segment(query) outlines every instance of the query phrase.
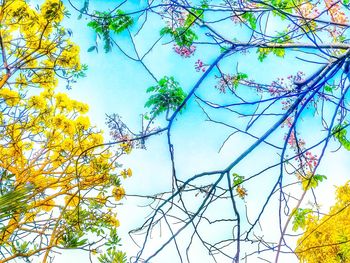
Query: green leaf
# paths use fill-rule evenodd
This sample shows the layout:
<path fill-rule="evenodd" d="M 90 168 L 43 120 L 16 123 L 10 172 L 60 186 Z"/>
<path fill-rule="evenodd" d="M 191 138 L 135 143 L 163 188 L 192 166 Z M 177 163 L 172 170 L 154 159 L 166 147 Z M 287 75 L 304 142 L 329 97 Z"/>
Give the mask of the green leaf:
<path fill-rule="evenodd" d="M 324 87 L 324 89 L 326 92 L 333 93 L 333 88 L 335 87 L 326 84 Z"/>
<path fill-rule="evenodd" d="M 316 188 L 319 184 L 321 182 L 325 179 L 327 179 L 328 178 L 324 175 L 315 174 L 310 176 L 312 177 L 304 179 L 302 182 L 302 186 L 303 190 L 307 190 L 311 188 Z"/>
<path fill-rule="evenodd" d="M 333 135 L 340 143 L 346 150 L 350 151 L 350 141 L 346 138 L 347 132 L 345 128 L 348 124 L 347 122 L 344 122 L 344 124 L 339 124 L 332 129 Z"/>
<path fill-rule="evenodd" d="M 294 214 L 293 219 L 294 217 L 292 224 L 293 225 L 292 229 L 293 231 L 297 231 L 300 228 L 304 229 L 306 225 L 306 215 L 312 213 L 312 210 L 310 209 L 305 209 L 299 208 L 293 211 Z"/>
<path fill-rule="evenodd" d="M 148 100 L 145 104 L 145 107 L 151 108 L 151 113 L 154 117 L 159 115 L 164 112 L 171 110 L 175 111 L 179 107 L 186 97 L 186 95 L 182 89 L 177 81 L 172 77 L 164 77 L 158 81 L 158 85 L 149 87 L 146 91 L 148 93 L 155 93 L 150 96 Z"/>
<path fill-rule="evenodd" d="M 166 27 L 161 29 L 160 34 L 162 36 L 167 35 L 171 35 L 178 46 L 183 47 L 189 47 L 193 44 L 194 40 L 198 40 L 198 36 L 188 27 L 179 27 L 175 29 L 174 30 L 169 27 Z"/>
<path fill-rule="evenodd" d="M 97 47 L 95 46 L 91 46 L 87 51 L 87 52 L 91 52 L 95 50 Z"/>
<path fill-rule="evenodd" d="M 244 176 L 240 176 L 239 174 L 235 173 L 232 174 L 233 178 L 233 185 L 236 186 L 242 184 L 243 180 L 244 180 Z"/>
<path fill-rule="evenodd" d="M 256 29 L 257 21 L 257 20 L 252 12 L 247 12 L 243 14 L 242 17 L 244 19 L 249 23 L 251 28 L 254 30 Z"/>
<path fill-rule="evenodd" d="M 275 48 L 272 50 L 273 54 L 274 54 L 279 57 L 284 57 L 285 53 L 285 49 L 283 48 Z"/>
<path fill-rule="evenodd" d="M 133 25 L 134 22 L 132 18 L 124 13 L 123 11 L 117 10 L 114 15 L 108 12 L 100 12 L 96 11 L 94 19 L 87 24 L 90 27 L 96 32 L 98 36 L 102 38 L 104 42 L 104 48 L 105 52 L 109 52 L 112 47 L 112 42 L 111 38 L 110 33 L 111 32 L 118 34 L 122 32 Z"/>
<path fill-rule="evenodd" d="M 186 27 L 189 27 L 193 25 L 198 18 L 203 19 L 204 17 L 204 11 L 199 9 L 192 8 L 191 11 L 187 17 L 184 23 L 185 28 Z"/>
<path fill-rule="evenodd" d="M 30 195 L 31 191 L 33 187 L 29 185 L 28 186 L 22 187 L 8 192 L 0 196 L 0 219 L 7 216 L 11 213 L 16 210 L 20 210 L 24 211 L 26 208 L 27 204 L 26 200 Z"/>

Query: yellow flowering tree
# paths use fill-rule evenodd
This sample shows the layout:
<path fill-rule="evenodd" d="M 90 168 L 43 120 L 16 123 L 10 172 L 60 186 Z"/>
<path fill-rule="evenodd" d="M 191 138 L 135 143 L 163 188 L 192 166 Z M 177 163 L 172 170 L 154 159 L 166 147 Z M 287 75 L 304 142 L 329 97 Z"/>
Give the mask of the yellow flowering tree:
<path fill-rule="evenodd" d="M 25 259 L 37 256 L 36 261 L 48 262 L 56 250 L 69 248 L 82 249 L 93 254 L 99 253 L 100 262 L 125 262 L 125 254 L 116 250 L 115 246 L 120 242 L 116 232 L 119 222 L 113 209 L 125 194 L 119 178 L 131 176 L 131 170 L 125 170 L 117 173 L 116 158 L 130 150 L 122 146 L 114 151 L 102 145 L 104 141 L 102 132 L 91 126 L 89 119 L 85 114 L 88 110 L 88 105 L 71 99 L 66 94 L 55 91 L 59 76 L 70 84 L 78 77 L 83 75 L 84 68 L 79 61 L 79 48 L 69 40 L 69 34 L 59 25 L 66 11 L 60 0 L 46 0 L 39 10 L 34 10 L 25 0 L 3 0 L 0 7 L 0 45 L 2 61 L 0 75 L 0 188 L 1 202 L 14 198 L 19 203 L 12 206 L 0 206 L 0 263 L 20 258 Z M 107 253 L 103 253 L 104 245 L 111 246 Z"/>
<path fill-rule="evenodd" d="M 312 214 L 311 210 L 309 210 L 307 215 L 305 215 L 305 223 L 303 227 L 305 229 L 305 233 L 299 238 L 296 252 L 301 262 L 323 262 L 327 263 L 350 262 L 350 231 L 349 227 L 350 223 L 350 180 L 345 185 L 337 188 L 336 201 L 335 205 L 331 208 L 328 214 L 320 218 Z"/>

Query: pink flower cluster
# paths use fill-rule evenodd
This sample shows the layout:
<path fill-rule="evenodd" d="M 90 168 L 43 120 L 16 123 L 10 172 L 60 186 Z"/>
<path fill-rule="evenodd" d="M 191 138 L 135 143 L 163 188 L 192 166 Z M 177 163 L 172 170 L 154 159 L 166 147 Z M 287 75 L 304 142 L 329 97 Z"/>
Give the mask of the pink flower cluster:
<path fill-rule="evenodd" d="M 308 151 L 305 153 L 306 157 L 305 157 L 307 165 L 309 165 L 310 169 L 310 170 L 317 165 L 318 161 L 317 155 L 313 155 L 310 151 Z"/>
<path fill-rule="evenodd" d="M 309 2 L 301 4 L 298 10 L 301 16 L 305 18 L 313 19 L 319 16 L 320 14 L 320 13 L 317 7 Z"/>
<path fill-rule="evenodd" d="M 342 6 L 338 0 L 325 0 L 326 7 L 331 17 L 331 19 L 333 22 L 345 24 L 349 21 L 348 20 L 346 14 L 341 10 Z"/>
<path fill-rule="evenodd" d="M 174 44 L 173 48 L 176 53 L 183 57 L 187 58 L 193 55 L 196 49 L 197 48 L 193 45 L 192 45 L 189 47 L 181 47 L 176 44 Z"/>
<path fill-rule="evenodd" d="M 293 121 L 293 117 L 288 117 L 281 126 L 283 128 L 286 124 L 288 128 L 291 128 L 292 126 Z"/>
<path fill-rule="evenodd" d="M 305 146 L 305 142 L 304 140 L 300 138 L 297 140 L 296 140 L 294 131 L 293 130 L 288 138 L 288 141 L 287 142 L 291 147 L 292 148 L 298 149 L 299 147 L 300 149 L 303 148 Z M 287 138 L 286 134 L 284 138 L 286 140 Z"/>
<path fill-rule="evenodd" d="M 229 74 L 222 74 L 221 78 L 216 76 L 216 78 L 220 78 L 219 83 L 214 87 L 216 88 L 222 93 L 226 93 L 226 90 L 227 88 L 233 92 L 234 90 L 232 85 L 234 78 L 235 77 Z"/>
<path fill-rule="evenodd" d="M 303 169 L 306 166 L 311 172 L 316 165 L 317 165 L 318 161 L 317 155 L 313 155 L 310 151 L 306 151 L 304 156 L 303 152 L 305 148 L 305 141 L 301 138 L 296 139 L 296 133 L 294 128 L 287 139 L 287 133 L 284 137 L 284 140 L 287 140 L 287 144 L 289 145 L 291 149 L 293 149 L 296 155 L 297 156 L 293 159 L 298 162 L 298 165 L 299 169 Z M 282 128 L 287 125 L 288 129 L 292 128 L 294 119 L 293 117 L 288 117 L 281 126 Z"/>
<path fill-rule="evenodd" d="M 197 72 L 201 72 L 199 71 L 205 72 L 206 70 L 206 66 L 199 58 L 195 63 L 195 68 Z"/>

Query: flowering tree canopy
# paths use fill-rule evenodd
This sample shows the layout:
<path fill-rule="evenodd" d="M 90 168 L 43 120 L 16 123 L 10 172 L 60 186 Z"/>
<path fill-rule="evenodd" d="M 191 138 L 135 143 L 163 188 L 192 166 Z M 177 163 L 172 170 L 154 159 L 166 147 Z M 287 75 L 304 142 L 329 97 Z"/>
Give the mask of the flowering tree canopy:
<path fill-rule="evenodd" d="M 90 124 L 89 118 L 85 115 L 88 111 L 88 105 L 69 98 L 66 94 L 55 91 L 59 78 L 65 80 L 68 86 L 78 78 L 84 76 L 85 66 L 80 64 L 79 47 L 70 41 L 68 32 L 60 24 L 66 12 L 62 2 L 58 0 L 46 0 L 37 11 L 24 0 L 0 0 L 0 38 L 1 56 L 0 89 L 0 170 L 1 174 L 0 183 L 0 230 L 0 261 L 5 262 L 19 259 L 49 262 L 59 249 L 82 249 L 94 254 L 105 245 L 110 246 L 118 245 L 120 240 L 116 232 L 119 223 L 114 209 L 125 193 L 120 180 L 121 175 L 116 169 L 116 159 L 127 151 L 122 147 L 114 151 L 103 145 L 104 139 L 102 133 Z M 114 248 L 107 254 L 100 253 L 100 258 L 118 258 L 121 262 L 126 256 Z"/>

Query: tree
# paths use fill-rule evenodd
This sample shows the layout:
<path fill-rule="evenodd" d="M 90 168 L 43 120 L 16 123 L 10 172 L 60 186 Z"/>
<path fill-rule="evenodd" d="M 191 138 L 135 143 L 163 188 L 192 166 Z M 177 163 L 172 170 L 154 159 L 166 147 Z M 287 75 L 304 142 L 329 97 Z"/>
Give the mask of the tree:
<path fill-rule="evenodd" d="M 349 192 L 350 194 L 349 181 L 345 185 L 337 188 L 336 204 L 330 209 L 329 213 L 321 217 L 314 215 L 309 211 L 304 227 L 305 231 L 298 241 L 296 252 L 299 257 L 301 262 L 348 262 L 350 259 L 350 250 L 349 241 L 350 237 L 349 228 Z"/>
<path fill-rule="evenodd" d="M 344 133 L 348 128 L 349 51 L 347 14 L 349 10 L 348 1 L 292 1 L 288 0 L 274 1 L 187 1 L 183 0 L 145 1 L 136 6 L 130 0 L 111 6 L 109 10 L 92 11 L 94 2 L 90 0 L 78 5 L 70 1 L 73 8 L 90 20 L 88 25 L 96 34 L 96 39 L 102 38 L 105 52 L 111 52 L 115 49 L 133 61 L 141 65 L 153 80 L 153 84 L 145 88 L 151 97 L 144 104 L 150 111 L 143 114 L 142 131 L 133 133 L 117 114 L 108 116 L 107 122 L 116 142 L 127 139 L 132 147 L 146 148 L 148 138 L 165 133 L 171 167 L 169 172 L 173 187 L 167 191 L 144 197 L 154 201 L 148 206 L 152 213 L 141 226 L 130 233 L 144 235 L 138 252 L 131 260 L 135 262 L 154 260 L 171 245 L 178 257 L 178 262 L 197 260 L 196 256 L 190 253 L 194 247 L 204 248 L 213 262 L 234 262 L 269 257 L 278 262 L 282 254 L 287 255 L 288 260 L 296 259 L 296 254 L 303 259 L 303 250 L 293 246 L 295 231 L 312 223 L 307 218 L 311 211 L 321 214 L 318 202 L 317 188 L 327 177 L 318 171 L 324 157 L 330 153 L 330 149 L 340 146 L 349 147 Z M 220 131 L 225 130 L 227 134 L 218 148 L 230 150 L 230 159 L 221 168 L 188 174 L 178 164 L 178 149 L 189 141 L 173 139 L 179 131 L 175 126 L 183 126 L 187 111 L 199 109 L 203 112 L 198 118 L 204 118 L 214 126 L 219 137 Z M 159 57 L 157 61 L 147 59 L 159 50 L 181 56 L 176 61 L 179 69 L 189 69 L 189 63 L 197 72 L 196 81 L 188 82 L 182 71 L 157 75 L 153 70 L 154 63 L 164 64 L 168 57 Z M 151 235 L 156 226 L 161 226 L 165 233 L 162 242 L 152 247 Z M 204 229 L 216 227 L 226 229 L 226 235 L 218 241 Z M 264 157 L 269 156 L 262 168 L 255 153 L 261 149 Z M 240 152 L 235 150 L 241 141 L 247 141 L 249 145 Z M 278 64 L 285 65 L 289 63 L 295 65 L 282 72 Z M 88 51 L 99 51 L 98 40 Z M 270 236 L 272 224 L 277 235 Z M 129 46 L 124 48 L 125 39 L 129 39 Z M 247 66 L 246 60 L 257 62 Z M 271 211 L 275 212 L 271 218 L 266 217 Z M 153 36 L 147 28 L 151 23 Z M 249 166 L 250 170 L 244 170 L 241 166 Z M 143 31 L 152 42 L 148 43 Z M 231 213 L 224 218 L 227 209 Z M 258 71 L 269 73 L 263 76 Z M 262 190 L 255 186 L 265 186 Z"/>
<path fill-rule="evenodd" d="M 67 94 L 54 91 L 58 83 L 58 77 L 66 81 L 68 87 L 80 77 L 84 76 L 85 65 L 80 65 L 79 54 L 79 47 L 69 40 L 70 33 L 59 24 L 67 12 L 60 0 L 47 0 L 36 11 L 25 0 L 5 0 L 0 2 L 0 43 L 2 60 L 0 78 L 0 142 L 0 170 L 1 174 L 0 185 L 0 262 L 7 262 L 19 258 L 28 263 L 34 257 L 43 262 L 51 261 L 55 253 L 62 249 L 81 249 L 89 252 L 90 256 L 99 252 L 99 261 L 125 262 L 125 254 L 116 248 L 120 241 L 116 231 L 119 223 L 114 209 L 125 194 L 120 178 L 131 176 L 131 170 L 119 171 L 116 159 L 130 150 L 127 141 L 115 151 L 104 145 L 103 133 L 91 125 L 86 113 L 89 105 L 70 99 Z"/>

